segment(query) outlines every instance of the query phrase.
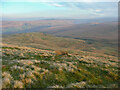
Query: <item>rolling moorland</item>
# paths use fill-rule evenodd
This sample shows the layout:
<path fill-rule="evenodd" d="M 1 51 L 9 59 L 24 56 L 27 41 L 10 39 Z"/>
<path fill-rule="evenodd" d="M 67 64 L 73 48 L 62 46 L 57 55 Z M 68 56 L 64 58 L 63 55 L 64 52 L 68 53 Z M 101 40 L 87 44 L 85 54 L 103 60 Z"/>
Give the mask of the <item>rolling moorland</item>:
<path fill-rule="evenodd" d="M 118 26 L 117 22 L 113 20 L 112 21 L 108 21 L 112 19 L 110 19 L 105 22 L 104 23 L 104 19 L 96 20 L 76 20 L 72 19 L 74 20 L 47 20 L 29 21 L 3 21 L 2 30 L 3 36 L 4 38 L 5 34 L 14 34 L 19 33 L 36 32 L 42 32 L 48 34 L 54 35 L 60 37 L 70 38 L 74 39 L 83 40 L 88 44 L 86 45 L 92 46 L 96 48 L 95 50 L 91 49 L 91 50 L 86 49 L 88 51 L 92 51 L 100 53 L 105 53 L 105 54 L 117 56 L 118 37 Z M 84 23 L 81 22 L 83 21 Z M 85 50 L 85 48 L 83 49 Z"/>
<path fill-rule="evenodd" d="M 101 42 L 105 43 L 105 42 L 113 44 L 115 44 L 117 43 L 118 33 L 118 25 L 117 21 L 114 21 L 114 20 L 110 22 L 104 22 L 104 21 L 102 18 L 103 22 L 98 21 L 94 20 L 94 21 L 89 20 L 86 22 L 85 21 L 85 20 L 76 20 L 72 19 L 74 20 L 46 20 L 30 21 L 3 21 L 2 24 L 2 33 L 5 34 L 14 34 L 19 33 L 36 32 L 41 32 L 51 34 L 53 35 L 65 37 L 79 39 L 84 39 L 84 40 L 88 39 L 89 41 L 92 40 Z"/>
<path fill-rule="evenodd" d="M 39 21 L 11 21 L 6 21 L 3 23 L 3 27 L 2 52 L 2 76 L 3 82 L 2 87 L 5 88 L 118 88 L 118 81 L 119 77 L 118 72 L 118 60 L 117 53 L 118 55 L 117 46 L 117 22 L 100 22 L 98 23 L 94 22 L 83 24 L 78 23 L 78 21 L 76 25 L 73 20 L 41 20 Z"/>
<path fill-rule="evenodd" d="M 88 51 L 96 48 L 88 44 L 83 40 L 73 39 L 60 37 L 56 37 L 51 35 L 35 32 L 33 33 L 25 33 L 12 35 L 8 35 L 3 37 L 2 50 L 3 55 L 2 56 L 2 72 L 3 82 L 2 87 L 5 88 L 118 88 L 118 60 L 117 56 L 107 55 L 103 53 L 97 53 Z"/>

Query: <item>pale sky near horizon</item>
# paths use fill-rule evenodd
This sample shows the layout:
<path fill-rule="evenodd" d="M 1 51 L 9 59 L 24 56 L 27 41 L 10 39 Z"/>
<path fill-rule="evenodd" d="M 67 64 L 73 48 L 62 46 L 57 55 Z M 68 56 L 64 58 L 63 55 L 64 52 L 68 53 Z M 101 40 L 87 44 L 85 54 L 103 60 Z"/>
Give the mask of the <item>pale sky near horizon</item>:
<path fill-rule="evenodd" d="M 118 13 L 118 3 L 116 2 L 2 2 L 2 16 L 8 18 L 35 18 L 39 17 L 46 18 L 67 18 L 84 19 L 95 18 L 112 17 L 116 17 L 118 16 L 117 11 Z"/>

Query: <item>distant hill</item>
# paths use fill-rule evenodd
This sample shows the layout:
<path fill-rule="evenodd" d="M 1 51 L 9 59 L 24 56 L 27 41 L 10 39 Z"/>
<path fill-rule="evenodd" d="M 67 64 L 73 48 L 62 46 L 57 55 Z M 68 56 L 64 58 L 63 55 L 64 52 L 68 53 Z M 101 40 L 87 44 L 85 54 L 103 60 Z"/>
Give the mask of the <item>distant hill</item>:
<path fill-rule="evenodd" d="M 81 40 L 85 41 L 85 43 L 84 47 L 88 47 L 86 48 L 84 48 L 82 47 L 81 49 L 89 51 L 101 52 L 102 49 L 102 53 L 106 52 L 110 54 L 114 55 L 117 53 L 118 39 L 118 23 L 113 19 L 96 19 L 92 20 L 72 19 L 58 19 L 60 20 L 54 19 L 48 19 L 50 20 L 45 20 L 27 21 L 3 21 L 2 26 L 2 33 L 3 35 L 7 34 L 7 35 L 11 34 L 23 33 L 40 32 L 47 34 L 50 34 L 59 37 L 63 37 L 77 40 Z M 49 37 L 47 40 L 41 41 L 39 35 L 33 35 L 33 39 L 34 38 L 36 39 L 31 42 L 30 40 L 31 44 L 32 42 L 36 43 L 37 42 L 34 46 L 38 48 L 38 46 L 43 45 L 40 47 L 49 47 L 49 49 L 54 46 L 54 49 L 59 47 L 61 50 L 61 46 L 62 46 L 70 48 L 72 47 L 71 46 L 72 45 L 67 42 L 66 46 L 64 46 L 64 44 L 60 46 L 59 44 L 55 44 L 55 42 L 53 41 L 57 41 L 57 38 L 56 40 L 52 41 L 54 39 L 50 40 Z M 29 38 L 31 38 L 31 35 L 28 36 L 30 37 L 27 37 L 26 36 L 26 34 L 20 34 L 24 36 L 22 37 L 18 34 L 18 38 L 15 36 L 18 40 L 24 37 L 25 37 L 27 38 L 27 39 L 24 39 L 28 41 L 28 38 Z M 74 44 L 75 46 L 71 48 L 78 48 L 80 48 L 81 47 Z M 95 50 L 91 49 L 87 49 L 91 47 L 93 47 L 97 49 Z M 60 43 L 62 42 L 58 40 L 59 41 L 58 43 Z M 44 42 L 42 43 L 37 43 L 39 42 Z M 23 40 L 22 44 L 24 42 Z M 67 46 L 70 45 L 70 46 L 71 47 Z M 15 42 L 18 43 L 20 42 Z M 50 45 L 53 44 L 55 45 Z M 9 38 L 8 39 L 9 41 Z M 45 44 L 46 43 L 48 44 Z M 30 47 L 30 44 L 29 45 Z M 38 45 L 39 44 L 41 45 Z"/>
<path fill-rule="evenodd" d="M 84 21 L 82 25 L 81 23 L 76 24 L 75 21 L 79 21 L 79 22 L 83 20 L 39 20 L 37 21 L 3 21 L 2 26 L 2 33 L 5 34 L 14 34 L 19 33 L 36 32 L 40 32 L 52 34 L 58 36 L 73 38 L 80 39 L 78 38 L 83 39 L 90 39 L 99 40 L 97 39 L 103 40 L 101 39 L 105 40 L 114 41 L 116 42 L 118 37 L 118 23 L 116 22 L 101 22 L 103 23 L 94 21 L 88 23 L 84 23 Z"/>
<path fill-rule="evenodd" d="M 94 38 L 98 39 L 102 39 L 113 40 L 117 40 L 118 36 L 117 37 L 118 29 L 117 22 L 102 23 L 92 22 L 94 23 L 83 24 L 71 25 L 64 27 L 60 27 L 45 29 L 43 30 L 46 31 L 48 33 L 59 36 L 62 36 L 76 38 L 89 38 L 96 39 Z"/>
<path fill-rule="evenodd" d="M 51 50 L 58 49 L 70 49 L 68 50 L 72 49 L 70 50 L 75 49 L 84 49 L 88 47 L 89 46 L 85 45 L 85 42 L 82 40 L 71 39 L 67 38 L 57 37 L 50 35 L 45 34 L 36 32 L 32 32 L 34 33 L 25 33 L 21 34 L 9 35 L 3 36 L 3 43 L 11 44 L 16 45 L 25 46 L 38 48 L 47 49 L 53 49 Z M 89 48 L 93 48 L 91 47 L 89 47 Z"/>
<path fill-rule="evenodd" d="M 35 21 L 3 21 L 2 24 L 2 33 L 5 34 L 12 34 L 15 33 L 13 34 L 18 33 L 32 32 L 41 31 L 41 29 L 52 27 L 60 26 L 64 26 L 73 24 L 73 21 L 71 20 L 37 20 Z"/>
<path fill-rule="evenodd" d="M 107 40 L 112 40 L 116 41 L 118 36 L 117 33 L 118 35 L 118 29 L 117 22 L 101 22 L 97 20 L 93 21 L 94 20 L 87 21 L 90 23 L 85 23 L 83 22 L 83 25 L 82 22 L 83 21 L 85 21 L 83 20 L 39 20 L 37 21 L 3 21 L 2 24 L 2 33 L 5 34 L 14 34 L 19 33 L 36 32 L 42 32 L 52 34 L 58 36 L 74 38 L 81 39 L 98 39 L 96 40 L 100 39 Z M 78 23 L 76 25 L 76 22 L 81 22 L 82 23 Z"/>
<path fill-rule="evenodd" d="M 35 32 L 31 32 L 33 33 L 24 33 L 20 34 L 8 35 L 3 35 L 3 43 L 15 45 L 24 46 L 36 48 L 40 49 L 53 50 L 63 50 L 75 52 L 78 51 L 85 51 L 94 52 L 106 54 L 111 55 L 117 55 L 117 49 L 116 49 L 113 47 L 107 46 L 109 45 L 104 45 L 98 42 L 93 41 L 93 42 L 94 43 L 90 44 L 91 43 L 84 40 L 76 39 L 68 38 L 58 37 L 46 34 Z"/>
<path fill-rule="evenodd" d="M 2 33 L 5 34 L 14 34 L 19 33 L 36 32 L 42 32 L 51 34 L 59 36 L 69 37 L 76 38 L 90 38 L 94 39 L 92 38 L 105 39 L 116 40 L 117 36 L 117 26 L 118 28 L 117 24 L 116 19 L 89 19 L 91 20 L 83 19 L 75 19 L 77 20 L 73 19 L 64 20 L 60 19 L 60 20 L 55 19 L 57 20 L 52 19 L 48 20 L 44 20 L 28 21 L 3 21 L 2 24 Z"/>

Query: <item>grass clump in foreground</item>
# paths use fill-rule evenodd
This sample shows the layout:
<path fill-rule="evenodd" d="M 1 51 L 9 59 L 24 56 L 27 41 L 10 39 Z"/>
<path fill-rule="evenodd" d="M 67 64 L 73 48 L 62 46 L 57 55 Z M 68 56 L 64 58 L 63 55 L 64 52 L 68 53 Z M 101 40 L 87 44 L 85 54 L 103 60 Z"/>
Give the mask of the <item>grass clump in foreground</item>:
<path fill-rule="evenodd" d="M 2 78 L 3 82 L 2 84 L 3 88 L 110 88 L 108 87 L 114 88 L 118 88 L 118 84 L 117 86 L 119 76 L 118 75 L 118 62 L 117 57 L 113 56 L 94 54 L 91 53 L 86 55 L 86 53 L 78 54 L 70 54 L 70 56 L 64 55 L 58 54 L 60 55 L 56 55 L 54 51 L 43 50 L 31 48 L 20 47 L 16 48 L 12 47 L 6 47 L 8 48 L 3 48 L 3 59 L 2 64 L 3 62 L 2 74 Z M 10 58 L 9 59 L 9 60 L 6 59 Z"/>

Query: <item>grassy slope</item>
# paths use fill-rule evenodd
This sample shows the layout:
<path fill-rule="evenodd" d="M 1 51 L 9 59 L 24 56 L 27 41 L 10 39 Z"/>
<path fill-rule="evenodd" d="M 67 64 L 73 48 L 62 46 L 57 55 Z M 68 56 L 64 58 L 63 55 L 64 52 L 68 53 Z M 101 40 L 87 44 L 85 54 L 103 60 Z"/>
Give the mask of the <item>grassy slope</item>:
<path fill-rule="evenodd" d="M 44 49 L 59 50 L 63 49 L 66 50 L 78 50 L 89 49 L 87 50 L 94 48 L 89 46 L 91 45 L 88 45 L 82 40 L 71 39 L 67 38 L 57 37 L 49 35 L 48 35 L 41 33 L 25 33 L 23 34 L 9 35 L 10 36 L 3 37 L 3 43 L 6 43 L 16 45 L 31 47 Z"/>
<path fill-rule="evenodd" d="M 3 74 L 2 73 L 3 81 L 3 87 L 5 88 L 7 87 L 16 88 L 63 88 L 67 87 L 68 88 L 100 88 L 107 87 L 116 88 L 118 87 L 117 82 L 118 84 L 118 64 L 117 57 L 105 55 L 103 54 L 92 53 L 80 51 L 79 54 L 75 55 L 74 53 L 69 53 L 69 56 L 55 56 L 55 52 L 50 50 L 43 50 L 34 48 L 26 47 L 21 47 L 13 45 L 3 44 L 3 51 L 2 49 L 3 55 L 2 59 L 3 66 L 2 70 Z M 10 83 L 8 82 L 10 79 Z"/>
<path fill-rule="evenodd" d="M 16 87 L 39 88 L 56 87 L 54 88 L 65 87 L 75 87 L 80 88 L 84 87 L 86 88 L 109 87 L 113 88 L 118 87 L 118 78 L 119 80 L 118 71 L 118 61 L 116 56 L 112 56 L 111 57 L 112 53 L 116 53 L 113 48 L 106 46 L 104 49 L 99 42 L 94 45 L 92 44 L 88 44 L 92 42 L 84 42 L 84 40 L 68 39 L 69 38 L 56 37 L 49 35 L 48 35 L 41 33 L 26 33 L 22 34 L 19 34 L 8 36 L 3 37 L 3 43 L 7 43 L 3 45 L 3 51 L 2 49 L 3 54 L 2 58 L 3 68 L 3 87 Z M 56 56 L 54 50 L 60 50 L 62 49 L 68 51 L 69 51 L 69 56 Z M 87 51 L 96 51 L 97 53 L 89 52 Z M 104 54 L 104 52 L 108 54 L 109 52 L 109 55 Z M 100 50 L 102 54 L 98 53 Z M 16 80 L 20 81 L 19 84 Z M 10 81 L 10 83 L 7 82 Z"/>
<path fill-rule="evenodd" d="M 72 51 L 76 50 L 78 51 L 80 50 L 100 53 L 117 56 L 117 52 L 116 45 L 114 48 L 112 45 L 112 47 L 105 44 L 101 42 L 93 40 L 94 41 L 84 40 L 86 41 L 82 40 L 76 39 L 67 38 L 57 37 L 50 35 L 45 34 L 37 32 L 33 32 L 35 33 L 24 33 L 22 34 L 8 35 L 4 37 L 3 35 L 3 42 L 6 43 L 16 45 L 31 47 L 42 49 L 59 50 L 64 49 L 62 50 Z"/>
<path fill-rule="evenodd" d="M 98 49 L 100 45 L 100 47 L 106 47 L 102 49 L 105 49 L 107 47 L 114 49 L 117 48 L 118 38 L 118 29 L 117 29 L 118 27 L 116 22 L 109 22 L 107 23 L 102 23 L 94 25 L 95 24 L 86 24 L 76 25 L 70 26 L 66 28 L 57 28 L 57 31 L 53 30 L 49 30 L 49 32 L 48 33 L 58 36 L 70 38 L 80 39 L 84 40 L 88 42 L 88 44 L 92 44 L 95 47 L 97 47 L 98 45 Z"/>
<path fill-rule="evenodd" d="M 54 35 L 62 37 L 73 38 L 81 40 L 81 39 L 86 41 L 86 44 L 84 46 L 88 45 L 87 46 L 87 49 L 86 47 L 84 48 L 82 47 L 83 50 L 89 51 L 93 51 L 99 53 L 105 53 L 105 54 L 117 56 L 118 34 L 117 26 L 117 22 L 96 23 L 92 22 L 94 23 L 79 24 L 75 24 L 74 21 L 75 20 L 40 20 L 36 21 L 3 21 L 3 33 L 8 33 L 8 32 L 12 34 L 15 33 L 36 32 L 34 31 L 48 33 Z M 69 45 L 73 45 L 71 43 L 67 45 L 67 44 L 63 42 L 61 46 L 59 45 L 60 44 L 54 44 L 55 43 L 54 42 L 50 42 L 50 39 L 49 40 L 44 42 L 44 41 L 39 40 L 39 38 L 37 37 L 36 36 L 37 40 L 35 39 L 34 45 L 31 45 L 32 46 L 39 48 L 37 47 L 47 48 L 51 49 L 51 47 L 59 49 L 58 47 L 63 48 L 61 47 L 62 46 L 66 45 L 65 47 L 67 47 Z M 97 48 L 95 50 L 90 48 L 89 50 L 88 47 L 92 47 Z M 48 42 L 53 43 L 54 45 L 47 44 L 50 43 Z M 79 48 L 79 46 L 75 46 L 77 45 L 74 46 Z M 31 43 L 34 41 L 30 41 Z M 43 42 L 42 44 L 39 42 Z M 29 42 L 29 47 L 30 45 L 30 43 Z M 26 35 L 25 37 L 27 38 Z M 53 39 L 51 40 L 52 41 L 53 41 Z M 38 41 L 37 43 L 35 42 Z M 34 34 L 33 36 L 34 38 Z M 36 35 L 38 36 L 40 35 Z M 58 42 L 59 43 L 59 39 Z M 73 50 L 73 47 L 72 48 Z"/>
<path fill-rule="evenodd" d="M 2 49 L 3 55 L 3 62 L 2 60 L 3 66 L 2 70 L 3 74 L 2 73 L 3 81 L 3 86 L 4 88 L 8 87 L 15 88 L 66 88 L 64 87 L 71 88 L 103 88 L 107 87 L 116 88 L 119 86 L 117 85 L 119 76 L 118 75 L 118 64 L 117 57 L 105 55 L 104 54 L 92 53 L 80 51 L 79 50 L 79 54 L 75 55 L 74 53 L 69 53 L 69 56 L 56 56 L 54 51 L 48 50 L 44 50 L 28 47 L 22 47 L 14 45 L 3 44 L 3 51 Z M 7 81 L 11 80 L 10 81 L 10 82 Z"/>
<path fill-rule="evenodd" d="M 98 53 L 89 52 L 88 53 L 88 49 L 92 49 L 94 48 L 88 45 L 82 40 L 71 39 L 67 38 L 57 37 L 40 33 L 25 33 L 23 34 L 19 34 L 7 36 L 3 36 L 2 54 L 3 52 L 2 58 L 2 62 L 3 66 L 2 70 L 3 74 L 2 73 L 3 81 L 3 87 L 22 88 L 22 87 L 27 88 L 65 88 L 65 87 L 69 88 L 73 87 L 74 88 L 101 88 L 106 87 L 117 88 L 118 86 L 118 77 L 119 79 L 118 72 L 118 62 L 117 57 Z M 62 56 L 56 56 L 56 54 L 53 50 L 60 50 L 62 49 L 65 50 L 69 52 L 69 56 L 64 55 Z M 86 49 L 87 51 L 83 51 L 81 50 Z M 48 50 L 43 50 L 46 49 Z"/>

